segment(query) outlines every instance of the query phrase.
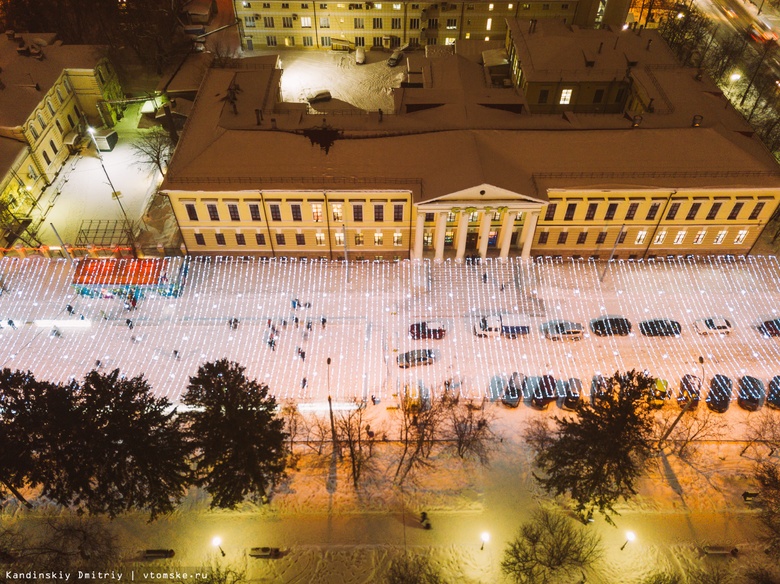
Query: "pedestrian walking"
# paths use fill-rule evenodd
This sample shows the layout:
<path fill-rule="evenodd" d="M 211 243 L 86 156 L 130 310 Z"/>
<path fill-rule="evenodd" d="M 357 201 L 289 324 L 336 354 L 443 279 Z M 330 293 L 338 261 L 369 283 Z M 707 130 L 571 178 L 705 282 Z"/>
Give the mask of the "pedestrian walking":
<path fill-rule="evenodd" d="M 302 361 L 305 361 L 305 355 L 306 355 L 305 351 L 301 351 L 300 354 L 300 358 L 301 356 Z"/>
<path fill-rule="evenodd" d="M 295 328 L 297 329 L 299 325 L 299 319 L 296 315 L 294 318 L 294 320 Z"/>
<path fill-rule="evenodd" d="M 483 283 L 487 283 L 488 277 L 486 271 L 484 274 L 483 272 L 482 279 Z"/>
<path fill-rule="evenodd" d="M 420 523 L 423 524 L 428 520 L 428 517 L 427 512 L 423 511 L 420 515 Z"/>
<path fill-rule="evenodd" d="M 312 330 L 312 320 L 310 319 L 308 319 L 306 323 L 306 328 L 308 331 Z"/>
<path fill-rule="evenodd" d="M 270 318 L 268 318 L 267 323 L 268 328 L 271 328 L 272 324 L 272 319 Z"/>
<path fill-rule="evenodd" d="M 322 330 L 323 329 L 325 329 L 326 325 L 326 317 L 323 316 L 321 319 Z"/>
<path fill-rule="evenodd" d="M 301 388 L 304 389 L 306 388 L 307 384 L 307 378 L 305 377 L 304 376 L 301 382 Z"/>
<path fill-rule="evenodd" d="M 74 314 L 74 309 L 72 305 L 68 304 L 66 307 L 66 312 L 67 310 L 68 314 Z"/>
<path fill-rule="evenodd" d="M 134 327 L 134 325 L 131 319 L 126 319 L 126 324 L 131 331 Z"/>

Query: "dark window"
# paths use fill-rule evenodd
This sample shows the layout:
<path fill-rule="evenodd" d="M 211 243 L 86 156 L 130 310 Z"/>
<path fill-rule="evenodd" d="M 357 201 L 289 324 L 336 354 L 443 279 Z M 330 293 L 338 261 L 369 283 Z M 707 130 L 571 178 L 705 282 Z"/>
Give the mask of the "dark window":
<path fill-rule="evenodd" d="M 744 205 L 744 203 L 740 202 L 736 202 L 738 203 L 735 203 L 733 208 L 728 217 L 728 220 L 736 220 L 741 210 Z"/>
<path fill-rule="evenodd" d="M 604 91 L 603 89 L 599 89 L 594 92 L 593 104 L 597 104 L 602 103 L 604 95 Z"/>
<path fill-rule="evenodd" d="M 246 245 L 245 235 L 240 233 L 236 233 L 235 236 L 236 240 L 236 244 L 241 246 Z"/>
<path fill-rule="evenodd" d="M 186 203 L 185 206 L 188 216 L 189 220 L 194 221 L 198 221 L 198 217 L 196 208 L 194 204 L 190 203 Z"/>
<path fill-rule="evenodd" d="M 240 219 L 238 207 L 236 204 L 228 204 L 229 215 L 231 220 L 234 221 L 239 221 Z"/>
<path fill-rule="evenodd" d="M 281 246 L 285 245 L 285 235 L 282 233 L 277 233 L 276 236 L 276 243 Z"/>
<path fill-rule="evenodd" d="M 617 203 L 609 203 L 607 211 L 605 215 L 605 220 L 610 220 L 614 219 L 618 205 Z"/>
<path fill-rule="evenodd" d="M 383 25 L 382 18 L 380 17 L 375 17 L 371 20 L 373 20 L 372 25 L 373 23 L 373 29 L 382 29 Z"/>
<path fill-rule="evenodd" d="M 713 203 L 708 214 L 706 218 L 708 220 L 714 220 L 716 217 L 719 211 L 722 206 L 722 203 L 718 202 L 714 202 L 716 203 Z"/>
<path fill-rule="evenodd" d="M 557 243 L 560 244 L 565 244 L 567 240 L 568 234 L 567 232 L 560 232 L 558 236 Z"/>
<path fill-rule="evenodd" d="M 209 216 L 212 221 L 219 221 L 219 216 L 218 209 L 216 204 L 207 204 L 207 208 Z"/>
<path fill-rule="evenodd" d="M 538 102 L 540 104 L 545 104 L 548 102 L 549 96 L 549 90 L 545 89 L 543 89 L 539 91 Z"/>
<path fill-rule="evenodd" d="M 547 209 L 545 215 L 545 219 L 546 221 L 550 221 L 554 220 L 557 204 L 553 203 L 549 203 L 551 204 L 548 204 Z"/>
<path fill-rule="evenodd" d="M 548 240 L 549 233 L 545 231 L 539 233 L 538 242 L 540 244 L 546 244 Z"/>
<path fill-rule="evenodd" d="M 301 206 L 300 204 L 291 204 L 291 208 L 292 218 L 295 221 L 302 221 L 302 217 Z"/>
<path fill-rule="evenodd" d="M 593 220 L 597 211 L 598 205 L 597 203 L 590 203 L 588 206 L 585 218 L 587 220 Z"/>
<path fill-rule="evenodd" d="M 618 244 L 622 244 L 624 241 L 626 237 L 627 233 L 628 232 L 624 230 L 620 232 L 618 236 L 617 241 Z"/>
<path fill-rule="evenodd" d="M 666 220 L 674 220 L 678 212 L 681 205 L 681 203 L 677 202 L 673 203 L 672 203 L 668 211 L 666 216 Z"/>
<path fill-rule="evenodd" d="M 626 89 L 624 88 L 619 88 L 616 94 L 615 103 L 621 103 L 625 100 L 626 94 Z"/>
<path fill-rule="evenodd" d="M 766 203 L 760 202 L 756 204 L 749 217 L 749 220 L 753 220 L 757 219 Z"/>
<path fill-rule="evenodd" d="M 49 165 L 51 164 L 51 160 L 47 152 L 45 151 L 43 151 L 43 155 L 45 162 L 46 160 L 47 165 Z"/>
<path fill-rule="evenodd" d="M 384 206 L 381 204 L 376 204 L 378 205 L 374 205 L 374 221 L 377 222 L 382 222 L 383 220 L 383 216 Z"/>
<path fill-rule="evenodd" d="M 251 220 L 256 221 L 260 221 L 261 219 L 260 207 L 259 204 L 249 204 L 250 216 Z"/>
<path fill-rule="evenodd" d="M 305 235 L 301 233 L 297 233 L 296 236 L 296 244 L 299 245 L 305 245 Z"/>
<path fill-rule="evenodd" d="M 226 242 L 224 234 L 220 233 L 216 233 L 215 235 L 216 243 L 219 245 L 224 245 L 227 243 Z"/>
<path fill-rule="evenodd" d="M 271 216 L 273 221 L 281 221 L 281 217 L 280 206 L 277 204 L 271 204 L 270 206 Z"/>
<path fill-rule="evenodd" d="M 638 209 L 639 205 L 638 203 L 630 203 L 628 209 L 626 213 L 625 220 L 633 220 L 635 216 Z"/>
<path fill-rule="evenodd" d="M 647 222 L 648 221 L 654 220 L 657 215 L 658 212 L 660 207 L 660 203 L 652 203 L 649 209 L 646 218 Z"/>
<path fill-rule="evenodd" d="M 198 245 L 205 245 L 205 239 L 203 234 L 197 233 L 195 235 L 194 233 L 195 240 Z"/>
<path fill-rule="evenodd" d="M 256 233 L 255 235 L 256 243 L 259 245 L 265 245 L 265 235 L 261 233 Z"/>
<path fill-rule="evenodd" d="M 587 236 L 587 232 L 585 231 L 581 231 L 578 236 L 577 242 L 578 246 L 586 243 Z"/>
<path fill-rule="evenodd" d="M 56 146 L 56 145 L 53 140 L 50 140 L 50 146 L 52 150 L 55 155 L 58 153 L 58 149 Z"/>
<path fill-rule="evenodd" d="M 403 221 L 403 217 L 404 205 L 400 204 L 395 204 L 394 207 L 394 221 L 397 222 L 401 222 Z"/>
<path fill-rule="evenodd" d="M 564 220 L 568 221 L 572 221 L 574 217 L 576 211 L 576 207 L 577 207 L 576 203 L 569 203 L 566 210 Z"/>
<path fill-rule="evenodd" d="M 605 242 L 607 235 L 607 231 L 603 231 L 598 234 L 596 242 L 598 244 L 602 244 Z"/>
<path fill-rule="evenodd" d="M 686 217 L 686 220 L 695 220 L 697 214 L 701 206 L 701 203 L 693 203 Z"/>
<path fill-rule="evenodd" d="M 431 222 L 435 221 L 435 214 L 433 213 L 425 213 L 425 222 Z"/>
<path fill-rule="evenodd" d="M 358 222 L 362 222 L 363 220 L 363 209 L 362 205 L 354 205 L 353 208 L 353 221 Z"/>

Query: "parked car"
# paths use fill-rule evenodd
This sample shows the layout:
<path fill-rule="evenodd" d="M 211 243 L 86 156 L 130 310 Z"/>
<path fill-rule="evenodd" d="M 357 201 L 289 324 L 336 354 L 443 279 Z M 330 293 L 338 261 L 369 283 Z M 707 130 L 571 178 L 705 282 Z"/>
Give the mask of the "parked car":
<path fill-rule="evenodd" d="M 772 337 L 780 336 L 780 318 L 771 318 L 762 321 L 757 328 L 762 335 Z"/>
<path fill-rule="evenodd" d="M 686 407 L 691 402 L 692 402 L 688 409 L 693 409 L 697 408 L 700 400 L 701 390 L 701 379 L 694 375 L 690 374 L 686 374 L 681 378 L 680 388 L 677 400 L 680 407 Z"/>
<path fill-rule="evenodd" d="M 693 325 L 695 330 L 700 334 L 705 335 L 712 334 L 729 335 L 733 326 L 730 320 L 723 317 L 714 316 L 712 317 L 708 317 L 694 321 Z"/>
<path fill-rule="evenodd" d="M 364 64 L 366 59 L 366 53 L 364 47 L 357 47 L 355 50 L 355 61 L 357 65 Z"/>
<path fill-rule="evenodd" d="M 393 67 L 397 66 L 403 58 L 403 51 L 399 50 L 394 50 L 387 62 L 388 66 Z"/>
<path fill-rule="evenodd" d="M 780 409 L 780 374 L 772 378 L 769 384 L 768 390 L 767 401 L 767 405 L 772 408 Z"/>
<path fill-rule="evenodd" d="M 541 329 L 545 336 L 549 339 L 554 341 L 565 340 L 570 340 L 577 341 L 581 340 L 583 336 L 584 328 L 582 324 L 564 320 L 552 320 L 542 324 Z"/>
<path fill-rule="evenodd" d="M 320 90 L 316 90 L 312 92 L 307 96 L 306 101 L 310 104 L 331 100 L 332 96 L 329 90 L 322 89 Z"/>
<path fill-rule="evenodd" d="M 409 332 L 412 339 L 442 339 L 446 333 L 446 329 L 443 323 L 439 321 L 425 321 L 412 324 L 410 327 Z"/>
<path fill-rule="evenodd" d="M 612 393 L 612 388 L 610 388 L 605 377 L 599 373 L 593 376 L 591 384 L 591 401 L 594 405 L 599 400 Z"/>
<path fill-rule="evenodd" d="M 435 361 L 435 354 L 433 350 L 429 349 L 418 349 L 399 354 L 397 359 L 399 367 L 404 368 L 408 368 L 422 364 L 426 365 L 431 364 Z"/>
<path fill-rule="evenodd" d="M 679 336 L 681 333 L 681 326 L 679 322 L 667 319 L 653 319 L 640 322 L 639 325 L 640 332 L 645 336 Z"/>
<path fill-rule="evenodd" d="M 565 410 L 576 410 L 576 409 L 580 402 L 582 394 L 582 381 L 578 378 L 570 378 L 564 389 L 565 392 L 563 396 L 562 407 Z"/>
<path fill-rule="evenodd" d="M 604 316 L 592 320 L 590 324 L 593 333 L 599 336 L 610 336 L 612 335 L 627 336 L 631 331 L 632 326 L 629 320 L 621 316 Z"/>
<path fill-rule="evenodd" d="M 550 403 L 557 401 L 556 381 L 552 375 L 544 375 L 539 377 L 526 377 L 525 384 L 524 394 L 527 392 L 531 397 L 531 405 L 538 409 L 546 409 Z"/>
<path fill-rule="evenodd" d="M 530 323 L 518 314 L 502 314 L 497 316 L 484 316 L 478 318 L 474 328 L 474 335 L 481 337 L 493 337 L 502 336 L 508 338 L 516 338 L 521 335 L 527 335 L 530 331 Z"/>
<path fill-rule="evenodd" d="M 651 408 L 658 409 L 662 408 L 667 402 L 671 394 L 670 388 L 667 380 L 656 378 L 654 383 L 650 390 L 648 398 L 648 403 Z"/>
<path fill-rule="evenodd" d="M 737 402 L 739 406 L 748 411 L 757 411 L 761 406 L 765 397 L 765 392 L 763 383 L 757 378 L 750 376 L 742 376 L 739 381 L 739 386 L 737 398 Z"/>
<path fill-rule="evenodd" d="M 710 388 L 705 402 L 709 409 L 718 413 L 723 413 L 727 411 L 729 407 L 733 389 L 733 384 L 731 379 L 725 375 L 717 374 L 710 380 Z"/>
<path fill-rule="evenodd" d="M 522 373 L 515 372 L 510 376 L 501 401 L 506 405 L 516 408 L 523 399 L 523 388 L 525 377 Z"/>

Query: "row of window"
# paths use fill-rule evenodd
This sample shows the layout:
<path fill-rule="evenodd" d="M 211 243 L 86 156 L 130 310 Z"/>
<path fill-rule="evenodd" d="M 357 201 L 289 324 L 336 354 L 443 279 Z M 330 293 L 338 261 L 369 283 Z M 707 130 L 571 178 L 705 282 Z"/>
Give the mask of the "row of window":
<path fill-rule="evenodd" d="M 253 221 L 262 221 L 261 208 L 261 202 L 248 203 L 249 218 Z M 323 222 L 323 203 L 310 203 L 312 222 Z M 268 203 L 270 219 L 274 221 L 282 221 L 282 211 L 280 203 Z M 373 203 L 373 212 L 374 222 L 383 222 L 385 218 L 385 203 Z M 303 221 L 302 203 L 290 203 L 289 205 L 292 221 Z M 227 203 L 228 214 L 231 221 L 241 221 L 242 218 L 238 203 Z M 218 203 L 206 203 L 206 208 L 211 221 L 221 221 Z M 352 203 L 352 222 L 363 222 L 363 204 Z M 393 204 L 393 222 L 404 222 L 404 204 Z M 335 222 L 343 222 L 343 204 L 331 204 L 332 217 Z M 188 219 L 192 221 L 200 221 L 195 203 L 185 203 Z"/>
<path fill-rule="evenodd" d="M 652 243 L 657 246 L 665 243 L 668 234 L 668 230 L 661 230 L 656 233 Z M 703 244 L 708 232 L 705 228 L 695 233 L 692 244 L 697 245 Z M 688 233 L 688 230 L 678 230 L 673 240 L 673 244 L 680 245 L 684 243 Z M 723 243 L 728 234 L 728 230 L 719 230 L 711 243 L 718 246 Z M 748 230 L 739 230 L 733 242 L 735 246 L 744 243 L 748 234 Z M 634 245 L 641 245 L 646 243 L 648 232 L 640 229 L 634 241 Z M 557 245 L 564 245 L 568 242 L 569 232 L 563 231 L 558 234 Z M 587 243 L 588 231 L 583 231 L 578 234 L 576 241 L 577 245 L 583 245 Z M 538 234 L 538 244 L 543 245 L 547 244 L 549 239 L 549 232 L 543 231 Z M 607 231 L 599 231 L 595 243 L 599 245 L 606 243 Z M 628 232 L 624 230 L 618 234 L 616 244 L 624 244 Z"/>
<path fill-rule="evenodd" d="M 375 246 L 384 246 L 384 234 L 380 232 L 373 233 L 373 241 Z M 359 232 L 354 234 L 354 246 L 365 246 L 365 237 L 363 233 Z M 399 232 L 394 232 L 392 238 L 393 245 L 397 247 L 403 246 L 403 235 Z M 320 246 L 326 246 L 326 233 L 315 233 L 315 245 Z M 215 233 L 214 236 L 216 245 L 222 246 L 227 245 L 226 235 L 222 233 Z M 242 233 L 234 233 L 236 246 L 243 246 L 247 244 L 246 239 L 246 235 Z M 278 232 L 275 236 L 275 243 L 278 247 L 287 245 L 286 239 L 286 235 Z M 306 234 L 298 233 L 294 235 L 296 245 L 303 246 L 307 245 Z M 265 246 L 267 241 L 264 233 L 254 233 L 255 243 L 260 246 Z M 340 232 L 334 233 L 334 242 L 336 246 L 344 246 L 344 234 Z M 201 233 L 195 233 L 194 237 L 197 245 L 202 246 L 206 245 L 205 235 Z"/>
<path fill-rule="evenodd" d="M 30 117 L 29 130 L 35 140 L 37 140 L 48 125 L 43 111 L 39 111 Z M 65 101 L 62 91 L 59 86 L 55 88 L 56 98 L 50 97 L 45 100 L 45 108 L 48 112 L 48 116 L 51 122 L 56 116 L 56 110 L 52 100 L 55 99 L 57 108 L 61 106 Z M 64 86 L 68 95 L 72 94 L 73 90 L 68 78 L 64 77 Z M 58 126 L 62 133 L 62 128 Z"/>
<path fill-rule="evenodd" d="M 480 211 L 475 211 L 468 214 L 468 223 L 477 223 L 480 219 Z M 458 215 L 453 211 L 448 212 L 446 222 L 449 223 L 456 223 Z M 435 222 L 435 213 L 427 212 L 425 215 L 425 222 L 428 223 Z M 491 216 L 491 221 L 500 221 L 502 214 L 500 211 L 494 211 Z M 520 220 L 522 216 L 522 212 L 516 214 L 515 220 Z"/>
<path fill-rule="evenodd" d="M 383 9 L 383 3 L 369 2 L 364 3 L 351 3 L 347 5 L 340 3 L 335 4 L 337 9 L 343 9 L 346 7 L 351 10 L 375 9 L 379 10 Z M 242 1 L 242 7 L 248 9 L 253 7 L 262 6 L 263 9 L 272 9 L 272 3 L 268 2 L 260 2 Z M 401 11 L 403 6 L 402 3 L 391 3 L 392 10 Z M 476 4 L 474 3 L 466 3 L 466 10 L 476 10 Z M 283 2 L 280 9 L 293 9 L 292 4 Z M 530 10 L 532 4 L 525 3 L 520 5 L 521 10 Z M 320 10 L 328 10 L 328 3 L 319 3 L 318 5 Z M 300 9 L 305 10 L 309 10 L 309 3 L 300 3 Z M 508 3 L 506 7 L 507 12 L 514 10 L 514 3 Z M 411 4 L 411 10 L 420 10 L 420 4 Z M 488 3 L 488 11 L 494 11 L 496 4 Z M 561 6 L 564 10 L 568 9 L 568 4 L 562 4 Z M 430 7 L 434 10 L 437 5 L 435 4 Z M 544 4 L 547 8 L 543 9 L 549 9 L 549 4 Z M 441 8 L 444 10 L 444 3 Z"/>
<path fill-rule="evenodd" d="M 670 204 L 664 218 L 669 221 L 676 219 L 682 205 L 679 201 Z M 703 203 L 693 202 L 684 218 L 689 221 L 696 220 Z M 723 205 L 723 202 L 712 202 L 706 216 L 706 220 L 715 220 Z M 650 205 L 645 218 L 646 222 L 655 220 L 661 207 L 661 202 L 655 202 Z M 563 221 L 573 221 L 578 207 L 578 203 L 567 203 Z M 740 213 L 744 207 L 744 202 L 735 202 L 732 207 L 727 218 L 729 220 L 737 220 Z M 608 221 L 615 219 L 619 203 L 609 203 L 603 219 Z M 595 220 L 599 203 L 588 203 L 585 220 L 590 221 Z M 624 217 L 625 221 L 634 220 L 640 204 L 636 203 L 630 203 Z M 753 207 L 748 219 L 753 220 L 758 218 L 765 206 L 765 202 L 757 202 Z M 545 221 L 554 221 L 558 204 L 550 203 L 547 207 L 545 215 Z"/>

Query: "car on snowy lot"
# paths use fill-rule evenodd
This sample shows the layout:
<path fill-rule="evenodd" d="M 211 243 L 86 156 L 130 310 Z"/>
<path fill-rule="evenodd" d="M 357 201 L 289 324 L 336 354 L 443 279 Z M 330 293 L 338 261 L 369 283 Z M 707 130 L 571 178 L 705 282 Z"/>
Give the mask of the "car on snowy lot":
<path fill-rule="evenodd" d="M 551 320 L 541 325 L 541 330 L 546 338 L 554 341 L 565 340 L 570 340 L 577 341 L 581 340 L 583 336 L 584 328 L 582 324 L 564 320 Z"/>
<path fill-rule="evenodd" d="M 729 335 L 733 327 L 731 321 L 723 317 L 714 316 L 696 320 L 693 324 L 694 328 L 698 334 L 705 335 L 714 334 Z"/>
<path fill-rule="evenodd" d="M 544 375 L 542 376 L 526 378 L 523 393 L 531 396 L 531 406 L 538 409 L 547 409 L 550 403 L 556 402 L 558 398 L 556 387 L 556 381 L 552 375 Z"/>
<path fill-rule="evenodd" d="M 525 377 L 522 373 L 514 372 L 509 378 L 501 400 L 503 404 L 514 408 L 518 407 L 523 399 L 523 386 L 525 381 Z"/>
<path fill-rule="evenodd" d="M 632 326 L 630 321 L 626 318 L 621 316 L 604 316 L 591 320 L 590 325 L 593 333 L 599 336 L 613 336 L 611 335 L 627 336 L 631 331 Z"/>
<path fill-rule="evenodd" d="M 395 50 L 391 55 L 387 62 L 389 67 L 394 67 L 398 65 L 401 61 L 403 57 L 403 51 Z"/>
<path fill-rule="evenodd" d="M 762 320 L 758 327 L 758 331 L 763 335 L 769 337 L 773 337 L 780 336 L 780 318 L 768 318 L 763 320 Z"/>
<path fill-rule="evenodd" d="M 563 400 L 561 405 L 562 409 L 572 411 L 576 409 L 580 402 L 582 394 L 582 381 L 578 378 L 569 378 L 564 387 Z"/>
<path fill-rule="evenodd" d="M 639 323 L 640 332 L 645 336 L 680 336 L 681 332 L 681 326 L 679 322 L 668 319 L 651 319 Z"/>
<path fill-rule="evenodd" d="M 530 332 L 530 323 L 524 318 L 516 314 L 502 314 L 497 316 L 487 316 L 479 317 L 474 327 L 474 334 L 479 337 L 496 337 L 500 336 L 513 339 Z"/>
<path fill-rule="evenodd" d="M 446 333 L 446 329 L 443 323 L 439 321 L 425 321 L 412 324 L 410 327 L 409 332 L 412 339 L 442 339 Z"/>
<path fill-rule="evenodd" d="M 778 375 L 773 377 L 770 381 L 768 388 L 768 392 L 766 404 L 771 408 L 780 409 L 780 375 Z"/>
<path fill-rule="evenodd" d="M 765 392 L 763 383 L 757 378 L 750 376 L 742 376 L 739 381 L 739 385 L 737 397 L 737 402 L 740 407 L 748 411 L 757 411 L 761 406 L 765 397 Z"/>
<path fill-rule="evenodd" d="M 597 401 L 605 398 L 612 393 L 612 389 L 609 385 L 606 378 L 602 374 L 597 374 L 592 377 L 591 386 L 591 402 L 595 405 Z"/>
<path fill-rule="evenodd" d="M 357 65 L 364 64 L 366 59 L 366 53 L 364 47 L 357 47 L 355 50 L 355 61 Z"/>
<path fill-rule="evenodd" d="M 718 413 L 723 413 L 727 411 L 729 407 L 731 399 L 733 387 L 732 381 L 728 376 L 717 374 L 710 380 L 710 388 L 707 396 L 705 402 L 709 409 Z"/>
<path fill-rule="evenodd" d="M 309 104 L 331 100 L 332 96 L 329 90 L 322 89 L 313 91 L 307 95 L 306 100 Z"/>
<path fill-rule="evenodd" d="M 683 408 L 687 406 L 691 409 L 697 408 L 700 400 L 701 392 L 701 379 L 694 375 L 690 374 L 685 374 L 681 380 L 679 392 L 677 399 L 679 405 Z"/>
<path fill-rule="evenodd" d="M 653 385 L 649 390 L 648 403 L 651 408 L 658 409 L 662 408 L 664 406 L 671 395 L 671 391 L 667 380 L 656 378 Z"/>
<path fill-rule="evenodd" d="M 419 365 L 427 365 L 435 362 L 435 352 L 431 349 L 418 349 L 399 354 L 397 358 L 399 367 L 403 368 L 407 368 Z"/>

